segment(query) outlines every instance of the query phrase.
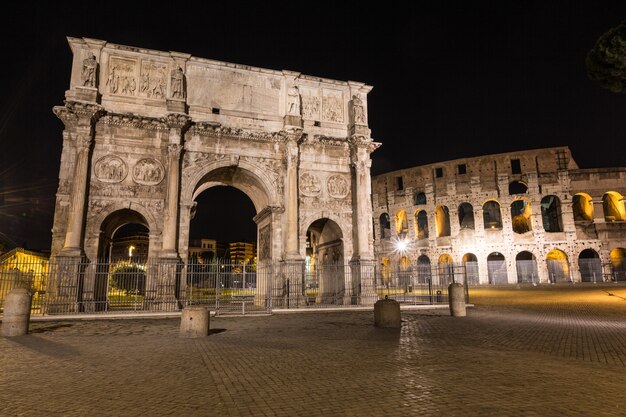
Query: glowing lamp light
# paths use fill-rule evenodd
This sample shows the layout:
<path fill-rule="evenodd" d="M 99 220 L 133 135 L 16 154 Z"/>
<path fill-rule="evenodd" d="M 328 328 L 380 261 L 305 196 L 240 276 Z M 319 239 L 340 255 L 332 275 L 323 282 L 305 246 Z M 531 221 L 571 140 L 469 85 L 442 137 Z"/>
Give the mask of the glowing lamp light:
<path fill-rule="evenodd" d="M 402 239 L 396 242 L 396 250 L 400 252 L 406 251 L 408 247 L 408 244 L 406 240 Z"/>

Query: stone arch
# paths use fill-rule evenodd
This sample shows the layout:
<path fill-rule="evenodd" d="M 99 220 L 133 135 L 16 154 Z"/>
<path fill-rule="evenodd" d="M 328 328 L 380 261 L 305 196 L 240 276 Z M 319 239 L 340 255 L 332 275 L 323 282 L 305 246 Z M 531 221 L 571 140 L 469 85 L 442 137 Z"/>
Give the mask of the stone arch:
<path fill-rule="evenodd" d="M 450 236 L 451 232 L 450 225 L 450 220 L 449 211 L 448 207 L 444 205 L 436 206 L 435 214 L 435 218 L 436 232 L 437 237 L 443 237 Z"/>
<path fill-rule="evenodd" d="M 458 210 L 459 225 L 461 229 L 467 229 L 474 230 L 475 226 L 474 215 L 473 208 L 471 204 L 467 202 L 464 202 L 459 205 Z"/>
<path fill-rule="evenodd" d="M 525 199 L 517 199 L 512 202 L 510 207 L 512 224 L 512 231 L 518 234 L 522 234 L 528 232 L 532 230 L 532 211 L 530 202 Z"/>
<path fill-rule="evenodd" d="M 211 187 L 218 185 L 232 186 L 245 193 L 252 201 L 258 214 L 264 207 L 278 205 L 278 191 L 275 182 L 270 176 L 267 169 L 260 165 L 253 164 L 244 160 L 235 163 L 225 158 L 222 160 L 213 162 L 199 168 L 189 174 L 188 183 L 182 185 L 181 194 L 181 200 L 183 204 L 190 204 L 202 192 Z"/>
<path fill-rule="evenodd" d="M 537 283 L 539 279 L 538 276 L 538 269 L 536 259 L 533 253 L 528 251 L 522 251 L 517 254 L 516 261 L 517 283 Z"/>
<path fill-rule="evenodd" d="M 478 260 L 476 256 L 472 253 L 467 253 L 463 256 L 462 260 L 465 270 L 465 280 L 468 285 L 475 285 L 479 284 L 479 275 Z"/>
<path fill-rule="evenodd" d="M 566 282 L 570 280 L 570 271 L 568 258 L 565 252 L 559 249 L 552 249 L 546 256 L 546 262 L 548 270 L 548 274 L 549 282 L 554 283 L 562 282 Z"/>
<path fill-rule="evenodd" d="M 401 209 L 396 212 L 395 219 L 395 232 L 398 237 L 402 239 L 406 237 L 408 233 L 408 223 L 406 214 L 405 210 Z"/>
<path fill-rule="evenodd" d="M 602 275 L 602 267 L 599 255 L 594 249 L 586 249 L 581 251 L 578 257 L 578 264 L 582 282 L 602 282 L 603 278 Z"/>
<path fill-rule="evenodd" d="M 149 223 L 145 216 L 137 211 L 127 208 L 123 208 L 109 212 L 99 222 L 100 234 L 97 247 L 98 257 L 101 262 L 95 265 L 96 270 L 86 291 L 92 294 L 90 302 L 94 304 L 90 309 L 101 311 L 107 309 L 114 309 L 121 299 L 128 301 L 125 297 L 144 297 L 146 289 L 146 263 L 153 245 L 152 239 L 148 238 L 147 247 L 138 247 L 146 244 L 139 232 L 116 240 L 116 233 L 127 225 L 138 225 L 144 228 L 150 235 Z M 142 252 L 142 259 L 133 258 L 133 254 L 124 252 L 131 246 Z M 134 290 L 133 294 L 129 294 L 130 289 Z"/>
<path fill-rule="evenodd" d="M 90 225 L 89 233 L 98 236 L 97 251 L 97 258 L 100 260 L 109 259 L 105 256 L 106 252 L 104 247 L 112 237 L 117 229 L 121 227 L 125 224 L 134 223 L 143 225 L 148 229 L 150 236 L 149 246 L 151 254 L 159 250 L 154 238 L 157 232 L 156 227 L 157 223 L 152 213 L 142 206 L 137 204 L 131 204 L 130 208 L 119 203 L 110 205 L 107 209 L 94 218 Z M 86 245 L 87 248 L 92 245 Z"/>
<path fill-rule="evenodd" d="M 258 261 L 279 258 L 283 253 L 284 238 L 280 234 L 281 228 L 279 227 L 281 206 L 278 202 L 278 187 L 271 177 L 271 171 L 259 164 L 258 165 L 242 159 L 234 160 L 224 158 L 201 166 L 193 166 L 183 173 L 182 179 L 180 200 L 182 207 L 188 207 L 188 210 L 181 210 L 178 225 L 179 233 L 178 237 L 180 256 L 185 258 L 187 254 L 185 248 L 189 241 L 191 217 L 191 209 L 194 205 L 194 200 L 203 192 L 212 187 L 219 186 L 230 186 L 242 192 L 251 200 L 257 215 L 254 219 L 257 225 L 257 251 L 262 254 Z M 294 240 L 299 241 L 298 236 Z"/>
<path fill-rule="evenodd" d="M 605 221 L 609 222 L 614 221 L 626 221 L 626 210 L 624 204 L 624 197 L 620 193 L 613 191 L 607 191 L 603 196 L 603 209 L 604 213 Z"/>
<path fill-rule="evenodd" d="M 561 206 L 560 199 L 555 195 L 549 195 L 542 198 L 541 203 L 541 211 L 543 228 L 548 233 L 563 232 Z"/>
<path fill-rule="evenodd" d="M 626 281 L 626 249 L 619 247 L 611 250 L 610 255 L 610 259 L 612 271 L 612 279 L 615 281 Z"/>
<path fill-rule="evenodd" d="M 493 252 L 487 256 L 488 276 L 489 284 L 508 284 L 508 278 L 506 264 L 506 260 L 503 254 L 498 252 Z"/>
<path fill-rule="evenodd" d="M 516 180 L 509 183 L 509 195 L 524 194 L 528 193 L 528 187 L 526 183 L 522 181 Z"/>
<path fill-rule="evenodd" d="M 574 221 L 593 221 L 594 217 L 594 210 L 592 201 L 592 197 L 588 194 L 584 193 L 578 193 L 573 196 L 572 205 Z"/>
<path fill-rule="evenodd" d="M 428 220 L 428 216 L 426 210 L 417 210 L 415 214 L 415 233 L 416 239 L 427 239 L 429 236 Z"/>
<path fill-rule="evenodd" d="M 484 229 L 502 229 L 502 219 L 500 205 L 498 201 L 494 200 L 487 200 L 483 205 L 483 213 Z"/>

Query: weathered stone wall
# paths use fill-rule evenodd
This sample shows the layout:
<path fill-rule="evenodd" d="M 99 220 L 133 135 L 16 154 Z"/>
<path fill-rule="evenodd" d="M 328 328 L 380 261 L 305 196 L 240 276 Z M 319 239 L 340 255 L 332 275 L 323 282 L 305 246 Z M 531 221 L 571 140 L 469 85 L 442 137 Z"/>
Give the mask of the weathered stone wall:
<path fill-rule="evenodd" d="M 376 227 L 375 252 L 380 263 L 387 259 L 398 262 L 401 256 L 406 256 L 413 264 L 421 254 L 427 256 L 434 267 L 441 256 L 450 255 L 455 263 L 463 264 L 465 255 L 472 254 L 477 257 L 481 283 L 489 283 L 487 257 L 491 254 L 504 254 L 508 283 L 518 282 L 515 259 L 522 251 L 529 251 L 535 257 L 540 281 L 546 282 L 550 280 L 545 260 L 551 251 L 560 249 L 567 257 L 569 280 L 581 281 L 578 265 L 580 253 L 589 248 L 598 254 L 604 275 L 610 274 L 610 254 L 613 249 L 626 247 L 626 221 L 606 221 L 603 206 L 603 196 L 612 190 L 618 197 L 626 194 L 626 168 L 596 169 L 579 169 L 567 147 L 552 148 L 467 158 L 400 170 L 377 176 L 372 179 L 373 193 L 373 217 Z M 554 231 L 545 231 L 542 213 L 542 200 L 547 208 L 550 196 L 556 196 L 560 204 L 560 227 Z M 574 219 L 573 200 L 578 193 L 588 194 L 592 200 L 593 218 L 588 220 Z M 500 204 L 501 226 L 485 227 L 483 206 L 488 200 Z M 449 210 L 450 236 L 439 236 L 437 208 L 443 206 Z M 463 202 L 471 204 L 474 218 L 474 227 L 463 227 L 459 218 L 459 208 Z M 423 239 L 419 233 L 416 217 L 420 211 L 426 211 L 428 222 L 428 237 Z M 405 237 L 410 244 L 407 253 L 395 252 L 394 241 Z M 520 199 L 526 210 L 523 217 L 513 216 L 510 206 Z M 390 219 L 389 236 L 383 238 L 380 218 L 386 212 Z M 521 182 L 528 188 L 524 192 L 508 189 L 513 182 Z M 402 225 L 402 210 L 407 219 L 408 233 L 404 237 Z M 427 202 L 422 205 L 417 197 L 422 192 Z"/>
<path fill-rule="evenodd" d="M 303 259 L 306 254 L 306 235 L 309 226 L 318 219 L 328 219 L 337 224 L 344 249 L 343 259 L 374 259 L 371 224 L 360 224 L 355 213 L 371 218 L 370 189 L 370 154 L 379 144 L 372 141 L 367 123 L 367 95 L 372 88 L 362 83 L 332 80 L 304 75 L 297 72 L 272 70 L 199 58 L 183 53 L 157 51 L 112 44 L 100 40 L 68 38 L 73 54 L 72 72 L 65 105 L 53 109 L 65 125 L 64 140 L 53 232 L 52 255 L 85 256 L 92 260 L 104 255 L 106 239 L 118 227 L 129 222 L 144 224 L 149 229 L 151 258 L 186 258 L 193 201 L 203 191 L 215 185 L 229 185 L 240 189 L 251 198 L 257 211 L 260 257 L 266 259 Z"/>

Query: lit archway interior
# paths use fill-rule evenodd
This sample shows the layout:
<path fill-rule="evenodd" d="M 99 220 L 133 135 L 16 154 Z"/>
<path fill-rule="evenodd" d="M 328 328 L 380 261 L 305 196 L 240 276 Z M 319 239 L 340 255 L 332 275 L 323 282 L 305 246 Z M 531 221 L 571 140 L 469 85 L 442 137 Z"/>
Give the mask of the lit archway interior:
<path fill-rule="evenodd" d="M 122 209 L 109 214 L 101 224 L 98 251 L 99 257 L 102 262 L 97 263 L 93 291 L 94 306 L 96 311 L 124 309 L 142 302 L 146 292 L 146 263 L 149 257 L 149 232 L 148 223 L 144 216 L 137 212 L 129 209 Z"/>
<path fill-rule="evenodd" d="M 395 216 L 395 231 L 397 236 L 402 239 L 406 237 L 408 233 L 408 225 L 406 213 L 404 210 L 399 210 Z"/>
<path fill-rule="evenodd" d="M 573 215 L 575 221 L 593 221 L 594 214 L 594 210 L 592 201 L 592 197 L 587 194 L 583 193 L 579 193 L 574 196 L 572 202 Z"/>
<path fill-rule="evenodd" d="M 450 236 L 451 233 L 450 228 L 450 223 L 449 210 L 447 206 L 437 206 L 435 213 L 435 221 L 436 225 L 437 237 L 443 237 Z"/>
<path fill-rule="evenodd" d="M 454 274 L 454 270 L 453 259 L 451 255 L 447 254 L 441 254 L 438 260 L 438 272 L 439 280 L 440 284 L 445 285 L 449 284 L 449 283 L 453 282 Z"/>
<path fill-rule="evenodd" d="M 493 200 L 489 200 L 483 204 L 483 215 L 484 227 L 486 230 L 493 229 L 502 229 L 502 220 L 501 216 L 500 205 L 497 201 Z"/>
<path fill-rule="evenodd" d="M 529 202 L 523 199 L 519 199 L 512 202 L 510 209 L 511 210 L 512 228 L 515 233 L 520 234 L 526 233 L 532 230 L 532 213 L 531 206 Z"/>
<path fill-rule="evenodd" d="M 626 213 L 623 196 L 621 194 L 614 191 L 610 191 L 603 195 L 603 207 L 605 219 L 607 222 L 614 221 L 626 221 Z"/>
<path fill-rule="evenodd" d="M 610 256 L 612 271 L 612 279 L 616 281 L 626 281 L 626 249 L 622 248 L 615 248 L 610 252 Z"/>
<path fill-rule="evenodd" d="M 344 256 L 343 233 L 337 223 L 327 218 L 322 218 L 311 223 L 307 230 L 307 262 L 308 268 L 306 276 L 306 288 L 316 288 L 316 303 L 325 304 L 342 304 L 345 291 L 344 272 Z"/>
<path fill-rule="evenodd" d="M 418 283 L 426 283 L 430 282 L 431 278 L 431 262 L 428 256 L 424 255 L 418 256 L 417 265 L 417 271 Z"/>
<path fill-rule="evenodd" d="M 558 249 L 553 249 L 547 254 L 546 259 L 547 266 L 548 270 L 548 275 L 550 282 L 554 283 L 563 282 L 569 281 L 570 277 L 569 266 L 567 255 L 562 251 Z"/>

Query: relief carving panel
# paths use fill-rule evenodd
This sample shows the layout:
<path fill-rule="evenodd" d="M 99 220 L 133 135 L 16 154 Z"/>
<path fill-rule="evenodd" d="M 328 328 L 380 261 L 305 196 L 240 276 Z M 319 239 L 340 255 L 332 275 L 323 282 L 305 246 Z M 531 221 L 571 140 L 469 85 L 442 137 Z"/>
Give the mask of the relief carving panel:
<path fill-rule="evenodd" d="M 349 188 L 347 179 L 341 175 L 333 175 L 328 178 L 327 183 L 327 187 L 328 193 L 331 197 L 336 198 L 344 198 L 348 194 Z"/>
<path fill-rule="evenodd" d="M 166 78 L 167 68 L 166 64 L 147 60 L 142 60 L 141 67 L 139 93 L 140 96 L 149 98 L 160 99 L 165 97 Z"/>
<path fill-rule="evenodd" d="M 343 92 L 334 90 L 327 90 L 326 88 L 323 92 L 322 107 L 323 114 L 322 115 L 324 121 L 338 122 L 340 123 L 344 121 L 344 107 Z"/>
<path fill-rule="evenodd" d="M 94 166 L 94 175 L 99 181 L 107 183 L 117 183 L 122 181 L 126 178 L 128 171 L 128 166 L 124 163 L 120 157 L 113 155 L 108 155 L 99 159 Z"/>
<path fill-rule="evenodd" d="M 303 173 L 300 177 L 299 185 L 299 189 L 302 194 L 306 196 L 316 196 L 320 194 L 321 190 L 321 183 L 318 177 L 310 173 Z"/>
<path fill-rule="evenodd" d="M 301 88 L 302 111 L 302 115 L 304 119 L 313 120 L 319 120 L 322 118 L 320 117 L 321 101 L 319 95 L 319 91 L 316 89 L 311 89 Z"/>
<path fill-rule="evenodd" d="M 164 169 L 160 162 L 151 158 L 145 158 L 138 161 L 135 165 L 132 172 L 133 179 L 136 183 L 144 185 L 156 185 L 160 183 L 164 176 Z"/>
<path fill-rule="evenodd" d="M 134 96 L 137 89 L 136 72 L 136 60 L 134 60 L 118 57 L 111 57 L 109 63 L 109 71 L 106 84 L 109 93 L 115 94 Z"/>

